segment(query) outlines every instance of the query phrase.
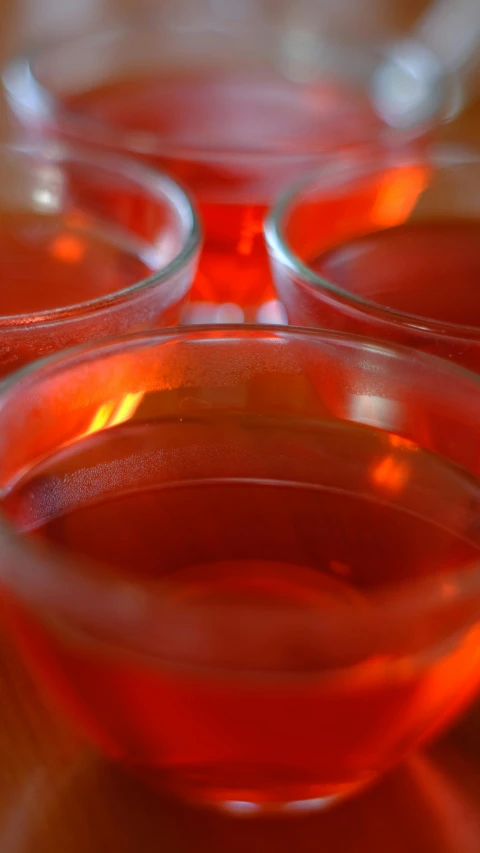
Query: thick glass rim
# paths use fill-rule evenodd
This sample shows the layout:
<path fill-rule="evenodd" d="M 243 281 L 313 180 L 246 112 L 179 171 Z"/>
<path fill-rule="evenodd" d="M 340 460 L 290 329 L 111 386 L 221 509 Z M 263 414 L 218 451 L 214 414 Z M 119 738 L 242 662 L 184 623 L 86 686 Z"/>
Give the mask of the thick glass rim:
<path fill-rule="evenodd" d="M 342 155 L 328 159 L 317 170 L 288 188 L 269 212 L 264 222 L 264 234 L 268 249 L 273 259 L 281 264 L 313 290 L 324 291 L 331 295 L 338 302 L 388 323 L 422 331 L 442 334 L 454 337 L 480 339 L 480 327 L 448 322 L 406 312 L 380 305 L 342 288 L 329 279 L 317 273 L 301 259 L 291 247 L 285 234 L 286 219 L 290 211 L 294 209 L 298 201 L 324 186 L 329 192 L 336 186 L 342 188 L 349 182 L 382 172 L 388 168 L 412 165 L 426 165 L 430 163 L 440 170 L 457 166 L 480 165 L 480 151 L 459 145 L 437 145 L 427 150 L 425 157 L 406 152 L 385 152 L 378 157 L 349 158 Z"/>
<path fill-rule="evenodd" d="M 35 64 L 50 52 L 69 46 L 80 45 L 93 40 L 110 45 L 116 41 L 131 41 L 132 37 L 144 35 L 150 39 L 154 30 L 165 31 L 166 20 L 146 23 L 140 20 L 127 25 L 115 25 L 98 29 L 88 28 L 74 35 L 42 40 L 12 58 L 3 71 L 1 79 L 11 105 L 17 104 L 30 115 L 41 117 L 55 114 L 58 98 L 36 77 Z M 429 83 L 433 97 L 430 107 L 422 117 L 400 127 L 390 126 L 381 119 L 380 139 L 385 134 L 398 133 L 401 138 L 416 138 L 432 127 L 450 119 L 459 109 L 461 102 L 460 82 L 453 73 L 443 68 L 440 60 L 426 44 L 415 38 L 395 38 L 365 41 L 361 46 L 356 41 L 332 36 L 328 38 L 328 50 L 335 55 L 346 54 L 350 59 L 375 61 L 377 65 L 383 60 L 395 58 L 394 48 L 411 50 L 420 62 L 432 65 L 434 79 Z M 119 149 L 136 156 L 169 156 L 174 148 L 176 158 L 210 160 L 221 156 L 225 162 L 235 161 L 240 156 L 248 162 L 267 157 L 281 163 L 290 159 L 322 154 L 324 149 L 321 140 L 317 148 L 300 146 L 289 151 L 274 151 L 263 149 L 223 149 L 215 146 L 187 145 L 177 146 L 174 141 L 162 143 L 154 132 L 142 132 L 139 146 L 132 142 L 131 134 L 105 122 L 80 115 L 60 104 L 60 112 L 70 132 L 77 138 L 100 144 L 105 143 L 105 137 L 114 138 Z M 230 26 L 223 24 L 204 26 L 182 27 L 177 24 L 173 28 L 177 34 L 184 30 L 191 38 L 192 32 L 216 34 L 217 39 L 229 37 L 235 41 L 252 33 L 252 24 L 235 22 Z M 281 38 L 285 30 L 281 23 L 262 21 L 255 30 L 276 39 Z M 378 138 L 378 133 L 361 135 L 357 141 L 359 145 L 367 144 Z M 356 89 L 359 83 L 358 76 L 353 70 L 350 75 Z M 27 103 L 21 91 L 27 91 L 30 97 Z M 404 68 L 410 69 L 407 61 Z"/>
<path fill-rule="evenodd" d="M 456 636 L 463 628 L 465 620 L 477 619 L 480 593 L 480 563 L 466 566 L 460 577 L 447 573 L 445 583 L 439 584 L 437 578 L 423 578 L 393 595 L 374 600 L 370 607 L 359 614 L 352 614 L 351 608 L 332 611 L 332 619 L 318 620 L 316 610 L 308 611 L 291 607 L 270 611 L 259 605 L 212 605 L 186 604 L 161 595 L 154 596 L 133 581 L 95 572 L 95 565 L 47 546 L 39 551 L 0 515 L 1 581 L 28 605 L 40 609 L 40 615 L 93 645 L 150 657 L 174 668 L 273 676 L 304 677 L 316 672 L 314 660 L 311 669 L 297 673 L 286 663 L 258 668 L 217 664 L 213 639 L 224 632 L 236 642 L 244 633 L 245 619 L 249 620 L 248 642 L 268 641 L 266 655 L 271 654 L 277 663 L 275 639 L 285 627 L 295 633 L 294 641 L 316 643 L 323 654 L 328 652 L 334 660 L 332 674 L 350 665 L 339 662 L 343 654 L 375 644 L 375 652 L 382 652 L 410 634 L 412 620 L 421 620 L 423 637 L 424 615 L 436 638 L 435 616 L 439 608 L 452 608 L 456 622 L 449 636 Z M 278 339 L 305 343 L 309 341 L 376 353 L 406 362 L 410 367 L 428 369 L 439 379 L 434 387 L 442 387 L 442 377 L 447 378 L 464 399 L 480 398 L 480 376 L 436 357 L 399 345 L 387 345 L 370 338 L 328 331 L 290 327 L 221 325 L 155 330 L 79 346 L 50 356 L 23 368 L 0 383 L 0 425 L 5 407 L 37 382 L 47 380 L 59 370 L 73 368 L 95 359 L 145 347 L 193 341 L 211 341 L 236 343 L 246 338 L 267 342 Z M 139 646 L 131 647 L 127 640 L 146 623 L 153 626 L 155 642 L 148 632 Z M 427 654 L 444 638 L 438 638 L 432 643 L 424 642 L 417 654 Z"/>
<path fill-rule="evenodd" d="M 173 258 L 165 266 L 142 279 L 104 296 L 56 308 L 36 312 L 0 316 L 0 332 L 26 332 L 30 329 L 40 329 L 57 324 L 62 321 L 75 320 L 112 308 L 125 302 L 145 290 L 152 289 L 167 282 L 194 258 L 201 247 L 202 231 L 200 220 L 195 204 L 189 193 L 172 177 L 165 172 L 144 165 L 126 156 L 93 152 L 87 148 L 55 141 L 4 143 L 0 145 L 0 157 L 4 151 L 7 155 L 37 158 L 53 164 L 76 163 L 102 169 L 106 174 L 122 176 L 154 198 L 164 201 L 176 214 L 180 221 L 183 233 L 182 245 Z"/>

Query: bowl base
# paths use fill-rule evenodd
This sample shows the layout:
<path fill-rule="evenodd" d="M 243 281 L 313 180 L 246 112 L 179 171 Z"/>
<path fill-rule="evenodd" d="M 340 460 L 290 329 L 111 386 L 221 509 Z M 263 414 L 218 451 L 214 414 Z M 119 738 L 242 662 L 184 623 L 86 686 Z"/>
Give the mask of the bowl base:
<path fill-rule="evenodd" d="M 151 788 L 164 794 L 167 792 L 182 800 L 203 808 L 214 809 L 235 817 L 257 817 L 282 814 L 289 815 L 302 814 L 324 810 L 359 791 L 375 778 L 372 774 L 357 781 L 330 783 L 316 782 L 298 779 L 298 772 L 287 773 L 287 767 L 271 768 L 268 772 L 242 767 L 211 767 L 203 771 L 188 769 L 173 774 L 158 768 L 130 766 L 130 770 Z"/>

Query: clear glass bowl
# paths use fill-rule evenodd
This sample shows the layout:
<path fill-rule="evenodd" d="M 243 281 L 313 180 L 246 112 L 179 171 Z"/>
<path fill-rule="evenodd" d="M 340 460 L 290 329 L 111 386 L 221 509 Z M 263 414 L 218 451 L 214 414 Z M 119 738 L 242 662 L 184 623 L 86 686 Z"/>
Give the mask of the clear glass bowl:
<path fill-rule="evenodd" d="M 409 41 L 371 45 L 342 42 L 308 29 L 262 19 L 215 21 L 201 14 L 181 18 L 167 3 L 159 20 L 128 25 L 113 19 L 111 29 L 86 33 L 36 49 L 12 61 L 3 76 L 13 113 L 28 132 L 56 135 L 131 154 L 180 178 L 196 197 L 204 225 L 206 238 L 192 300 L 225 306 L 224 310 L 189 312 L 190 319 L 200 316 L 259 320 L 259 307 L 275 298 L 262 233 L 263 217 L 286 185 L 314 167 L 326 153 L 342 149 L 423 145 L 450 111 L 451 82 L 434 56 L 420 43 Z"/>
<path fill-rule="evenodd" d="M 477 247 L 480 236 L 480 160 L 478 152 L 458 146 L 440 146 L 427 149 L 421 156 L 394 152 L 362 160 L 345 157 L 331 160 L 329 164 L 286 192 L 266 221 L 265 230 L 275 282 L 291 323 L 304 326 L 326 328 L 375 337 L 386 341 L 416 347 L 478 371 L 480 367 L 480 306 L 477 283 L 480 270 Z"/>
<path fill-rule="evenodd" d="M 46 697 L 109 757 L 188 799 L 242 813 L 323 807 L 363 786 L 449 722 L 477 690 L 480 678 L 479 609 L 479 387 L 477 377 L 417 351 L 339 334 L 241 326 L 158 331 L 78 348 L 23 370 L 0 388 L 0 576 L 3 615 Z M 95 516 L 90 535 L 76 525 L 75 510 L 96 513 L 100 506 L 132 507 L 122 516 Z M 57 524 L 57 539 L 34 536 L 39 524 Z"/>
<path fill-rule="evenodd" d="M 88 151 L 48 141 L 35 143 L 4 144 L 0 149 L 0 265 L 3 287 L 0 302 L 0 376 L 36 358 L 80 342 L 177 322 L 196 270 L 201 242 L 199 219 L 187 195 L 173 179 L 125 158 Z"/>

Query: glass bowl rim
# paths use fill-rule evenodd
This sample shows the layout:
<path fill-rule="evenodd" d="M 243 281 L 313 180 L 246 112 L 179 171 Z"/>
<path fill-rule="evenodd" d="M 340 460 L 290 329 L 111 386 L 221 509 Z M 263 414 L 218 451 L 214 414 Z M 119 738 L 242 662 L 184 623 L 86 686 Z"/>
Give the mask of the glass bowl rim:
<path fill-rule="evenodd" d="M 70 556 L 49 546 L 39 551 L 0 515 L 0 580 L 19 600 L 40 613 L 44 610 L 46 620 L 53 613 L 54 623 L 70 628 L 86 641 L 94 645 L 154 658 L 169 667 L 205 672 L 233 672 L 237 675 L 269 677 L 311 677 L 315 669 L 297 672 L 286 666 L 279 669 L 240 669 L 218 666 L 210 661 L 201 665 L 176 651 L 171 658 L 158 650 L 131 648 L 125 640 L 131 619 L 144 622 L 143 610 L 138 611 L 138 603 L 150 603 L 152 596 L 143 597 L 141 585 L 112 576 L 105 578 L 81 570 L 87 565 L 94 569 L 95 565 Z M 62 369 L 72 369 L 93 359 L 137 349 L 195 341 L 199 343 L 212 341 L 234 343 L 246 337 L 266 342 L 276 339 L 304 343 L 308 341 L 381 354 L 385 357 L 402 361 L 412 368 L 428 369 L 439 377 L 435 387 L 442 387 L 442 376 L 454 382 L 454 387 L 475 395 L 480 413 L 480 376 L 437 357 L 400 345 L 388 345 L 374 339 L 330 331 L 277 326 L 215 325 L 211 326 L 180 327 L 142 332 L 82 345 L 51 355 L 23 368 L 0 383 L 0 420 L 6 404 L 17 401 L 24 388 L 27 392 L 38 381 L 44 381 Z M 166 605 L 158 611 L 166 620 L 168 638 L 179 639 L 178 623 L 188 630 L 192 616 L 203 610 L 196 605 L 179 608 L 165 597 L 154 600 L 156 605 Z M 480 564 L 474 563 L 458 595 L 470 599 L 473 590 L 477 598 L 480 591 Z M 266 611 L 261 606 L 249 605 L 243 608 L 236 606 L 225 612 L 263 615 Z M 299 626 L 305 610 L 286 606 L 282 614 L 300 614 Z M 435 597 L 444 603 L 444 585 L 436 583 Z M 109 620 L 110 635 L 98 634 L 96 628 L 104 626 L 105 620 Z M 390 615 L 392 608 L 375 606 L 374 614 Z M 428 653 L 438 645 L 426 643 L 417 654 Z M 14 570 L 5 569 L 6 561 L 15 566 Z M 122 630 L 115 634 L 118 617 Z M 225 605 L 219 605 L 216 612 L 223 613 Z M 331 672 L 341 671 L 342 667 L 334 667 Z"/>
<path fill-rule="evenodd" d="M 131 39 L 133 34 L 144 34 L 150 37 L 155 29 L 164 31 L 166 20 L 146 21 L 141 19 L 128 24 L 86 28 L 74 34 L 42 39 L 12 57 L 0 75 L 10 105 L 18 104 L 28 115 L 42 117 L 57 109 L 57 97 L 36 77 L 35 64 L 40 58 L 60 48 L 94 39 L 112 41 L 116 39 Z M 433 50 L 418 38 L 392 36 L 384 39 L 369 39 L 360 44 L 356 40 L 330 34 L 328 40 L 328 49 L 336 54 L 342 52 L 360 59 L 370 59 L 377 63 L 393 56 L 394 49 L 406 47 L 429 61 L 436 70 L 436 78 L 430 87 L 434 95 L 432 105 L 426 116 L 403 127 L 391 127 L 380 119 L 380 139 L 384 134 L 397 133 L 402 139 L 417 138 L 433 127 L 451 119 L 459 111 L 462 101 L 461 82 L 454 71 L 447 70 Z M 174 143 L 160 146 L 154 132 L 142 132 L 142 144 L 138 150 L 129 140 L 130 134 L 97 119 L 88 118 L 62 106 L 59 112 L 75 139 L 105 144 L 104 136 L 113 134 L 122 151 L 131 156 L 169 156 L 173 150 L 176 156 L 184 160 L 197 159 L 208 162 L 221 156 L 224 163 L 234 162 L 240 157 L 246 162 L 254 162 L 264 158 L 280 163 L 296 158 L 316 156 L 323 153 L 322 143 L 316 148 L 297 148 L 292 152 L 234 148 L 227 151 L 217 147 L 196 145 L 180 147 Z M 232 36 L 236 39 L 251 32 L 251 24 L 235 22 L 233 26 L 218 24 L 205 27 L 191 27 L 174 26 L 174 32 L 192 32 L 216 34 L 217 38 Z M 262 31 L 277 36 L 284 32 L 284 26 L 279 22 L 263 21 L 259 25 Z M 26 104 L 21 92 L 25 84 L 37 94 L 35 108 Z M 372 142 L 372 133 L 359 138 L 360 146 Z M 354 83 L 358 86 L 358 80 L 353 72 Z"/>
<path fill-rule="evenodd" d="M 36 312 L 0 316 L 0 333 L 26 333 L 30 330 L 41 329 L 71 320 L 78 320 L 115 307 L 142 293 L 162 285 L 167 286 L 172 277 L 193 260 L 201 248 L 202 228 L 195 204 L 189 193 L 183 186 L 167 173 L 144 165 L 124 155 L 111 155 L 90 150 L 86 147 L 67 144 L 57 141 L 7 142 L 0 145 L 0 154 L 43 160 L 47 163 L 61 165 L 71 163 L 98 168 L 108 175 L 117 175 L 137 186 L 148 196 L 162 202 L 177 215 L 183 234 L 182 243 L 175 255 L 166 265 L 142 279 L 107 295 L 68 305 Z"/>
<path fill-rule="evenodd" d="M 439 144 L 429 149 L 425 157 L 408 151 L 388 151 L 380 155 L 346 159 L 343 155 L 324 159 L 323 165 L 287 188 L 267 214 L 264 223 L 264 235 L 271 258 L 286 268 L 314 293 L 326 292 L 338 302 L 384 322 L 428 333 L 435 333 L 459 339 L 480 339 L 480 326 L 469 326 L 425 317 L 383 306 L 340 287 L 333 281 L 315 272 L 291 247 L 285 236 L 285 220 L 301 199 L 326 184 L 327 190 L 331 189 L 330 179 L 338 172 L 338 187 L 344 187 L 349 182 L 369 175 L 380 174 L 386 169 L 399 168 L 409 165 L 427 165 L 432 162 L 439 171 L 460 166 L 480 166 L 480 150 L 458 144 L 444 145 Z"/>

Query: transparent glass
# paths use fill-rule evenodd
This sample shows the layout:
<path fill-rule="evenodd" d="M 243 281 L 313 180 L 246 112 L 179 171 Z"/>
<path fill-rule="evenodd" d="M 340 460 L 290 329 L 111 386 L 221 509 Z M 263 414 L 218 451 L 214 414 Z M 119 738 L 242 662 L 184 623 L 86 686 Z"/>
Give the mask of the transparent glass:
<path fill-rule="evenodd" d="M 79 342 L 177 322 L 196 270 L 201 239 L 198 220 L 189 198 L 173 179 L 127 159 L 93 153 L 48 141 L 13 145 L 5 144 L 0 149 L 0 268 L 3 286 L 0 296 L 0 376 L 30 361 Z"/>
<path fill-rule="evenodd" d="M 332 161 L 308 179 L 287 191 L 265 223 L 266 236 L 277 289 L 292 323 L 368 335 L 388 341 L 412 346 L 457 362 L 472 370 L 480 371 L 480 292 L 478 286 L 480 271 L 480 158 L 477 152 L 458 146 L 438 146 L 427 149 L 421 157 L 391 152 L 362 162 L 346 157 Z"/>
<path fill-rule="evenodd" d="M 415 143 L 425 139 L 447 114 L 451 101 L 451 87 L 438 61 L 420 44 L 413 41 L 371 47 L 339 42 L 293 21 L 276 24 L 262 16 L 213 16 L 190 8 L 182 19 L 181 4 L 169 4 L 156 20 L 125 23 L 113 21 L 111 30 L 90 32 L 56 44 L 44 46 L 13 61 L 3 76 L 9 100 L 17 119 L 31 132 L 62 133 L 70 138 L 129 153 L 171 172 L 195 194 L 205 228 L 206 239 L 192 300 L 207 303 L 200 312 L 190 308 L 189 319 L 201 316 L 258 319 L 259 307 L 275 298 L 261 229 L 264 217 L 280 190 L 315 165 L 324 153 L 341 148 Z"/>
<path fill-rule="evenodd" d="M 368 783 L 458 714 L 476 691 L 480 680 L 479 459 L 479 386 L 477 377 L 422 353 L 337 334 L 243 326 L 160 331 L 101 343 L 54 356 L 6 381 L 0 391 L 0 575 L 2 613 L 47 698 L 109 757 L 188 799 L 242 813 L 322 807 Z"/>

